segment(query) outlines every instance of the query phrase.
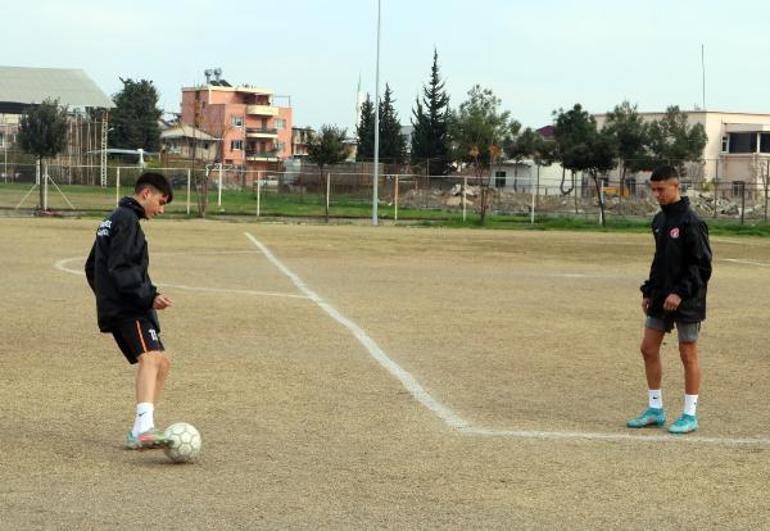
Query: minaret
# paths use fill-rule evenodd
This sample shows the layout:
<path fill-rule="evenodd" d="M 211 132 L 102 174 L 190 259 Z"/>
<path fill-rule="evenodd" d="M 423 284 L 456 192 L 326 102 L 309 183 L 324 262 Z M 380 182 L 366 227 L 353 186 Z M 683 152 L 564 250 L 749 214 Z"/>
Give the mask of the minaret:
<path fill-rule="evenodd" d="M 361 112 L 364 100 L 364 95 L 361 84 L 361 75 L 359 74 L 356 96 L 355 116 L 354 123 L 354 130 L 356 130 L 360 124 L 361 118 Z"/>

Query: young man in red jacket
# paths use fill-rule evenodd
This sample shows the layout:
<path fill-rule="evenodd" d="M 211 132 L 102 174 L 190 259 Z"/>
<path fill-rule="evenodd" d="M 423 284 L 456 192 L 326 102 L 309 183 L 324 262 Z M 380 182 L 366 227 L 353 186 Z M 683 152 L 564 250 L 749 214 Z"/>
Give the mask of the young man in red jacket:
<path fill-rule="evenodd" d="M 160 327 L 156 311 L 171 307 L 171 298 L 158 292 L 148 275 L 149 259 L 147 243 L 139 219 L 151 219 L 164 212 L 164 207 L 174 199 L 171 186 L 163 175 L 149 172 L 140 176 L 136 183 L 133 196 L 121 198 L 118 207 L 98 227 L 95 240 L 85 266 L 87 280 L 96 297 L 98 324 L 101 332 L 111 333 L 129 363 L 138 365 L 135 382 L 136 400 L 136 415 L 134 424 L 127 436 L 126 447 L 130 449 L 158 448 L 169 444 L 163 434 L 155 429 L 154 409 L 168 374 L 170 363 L 160 338 Z"/>
<path fill-rule="evenodd" d="M 701 323 L 706 317 L 706 303 L 707 287 L 712 271 L 712 257 L 707 226 L 690 207 L 689 199 L 680 195 L 680 185 L 677 170 L 669 165 L 654 170 L 650 178 L 652 192 L 662 209 L 654 218 L 652 226 L 656 247 L 649 277 L 642 286 L 642 309 L 646 316 L 644 335 L 641 347 L 648 387 L 649 407 L 640 415 L 628 421 L 628 427 L 639 428 L 651 425 L 662 426 L 666 420 L 661 391 L 662 370 L 660 347 L 665 334 L 677 327 L 680 357 L 683 364 L 685 390 L 683 414 L 669 427 L 669 432 L 679 434 L 695 431 L 698 427 L 696 412 L 701 375 L 697 346 Z"/>

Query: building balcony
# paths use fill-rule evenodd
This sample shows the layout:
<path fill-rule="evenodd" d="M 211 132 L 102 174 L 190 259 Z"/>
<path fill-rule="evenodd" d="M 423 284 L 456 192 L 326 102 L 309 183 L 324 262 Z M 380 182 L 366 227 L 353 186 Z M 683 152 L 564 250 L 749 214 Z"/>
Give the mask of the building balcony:
<path fill-rule="evenodd" d="M 248 115 L 269 116 L 278 116 L 279 112 L 279 108 L 274 106 L 268 105 L 247 105 L 246 111 Z"/>
<path fill-rule="evenodd" d="M 246 127 L 246 134 L 247 138 L 262 138 L 273 139 L 277 138 L 278 134 L 278 130 L 275 128 L 254 128 Z"/>
<path fill-rule="evenodd" d="M 246 151 L 246 161 L 279 161 L 279 150 L 268 150 L 266 151 Z"/>

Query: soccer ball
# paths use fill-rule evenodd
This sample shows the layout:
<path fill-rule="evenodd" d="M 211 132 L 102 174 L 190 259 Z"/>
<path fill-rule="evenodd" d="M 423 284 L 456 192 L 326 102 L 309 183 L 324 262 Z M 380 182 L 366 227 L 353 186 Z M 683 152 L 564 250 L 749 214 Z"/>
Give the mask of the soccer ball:
<path fill-rule="evenodd" d="M 165 430 L 165 436 L 171 440 L 171 444 L 163 449 L 165 453 L 173 462 L 180 463 L 193 461 L 199 454 L 201 449 L 202 441 L 199 431 L 193 425 L 183 422 L 179 422 L 171 425 Z"/>

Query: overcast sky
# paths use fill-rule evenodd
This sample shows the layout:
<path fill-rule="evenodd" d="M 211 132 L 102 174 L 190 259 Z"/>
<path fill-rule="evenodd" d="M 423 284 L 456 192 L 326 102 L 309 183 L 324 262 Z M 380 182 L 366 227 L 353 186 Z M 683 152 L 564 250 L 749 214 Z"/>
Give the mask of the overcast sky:
<path fill-rule="evenodd" d="M 770 113 L 770 29 L 770 1 L 735 0 L 730 2 L 682 0 L 619 1 L 581 0 L 382 0 L 381 84 L 388 82 L 393 90 L 401 122 L 407 125 L 415 97 L 427 81 L 434 47 L 438 49 L 440 65 L 453 106 L 458 106 L 475 82 L 494 91 L 514 117 L 527 126 L 537 127 L 551 123 L 551 111 L 579 102 L 592 112 L 605 112 L 626 98 L 644 111 L 657 111 L 675 103 L 688 110 L 702 102 L 701 44 L 705 45 L 706 107 L 714 110 Z M 352 127 L 357 83 L 360 75 L 364 91 L 375 93 L 377 0 L 295 0 L 284 2 L 227 2 L 208 0 L 36 0 L 32 2 L 1 0 L 0 66 L 83 68 L 108 95 L 121 89 L 120 77 L 152 79 L 160 93 L 160 106 L 167 111 L 179 111 L 180 89 L 204 81 L 203 69 L 219 66 L 228 82 L 274 89 L 275 93 L 291 96 L 295 125 L 317 127 L 324 122 Z"/>

